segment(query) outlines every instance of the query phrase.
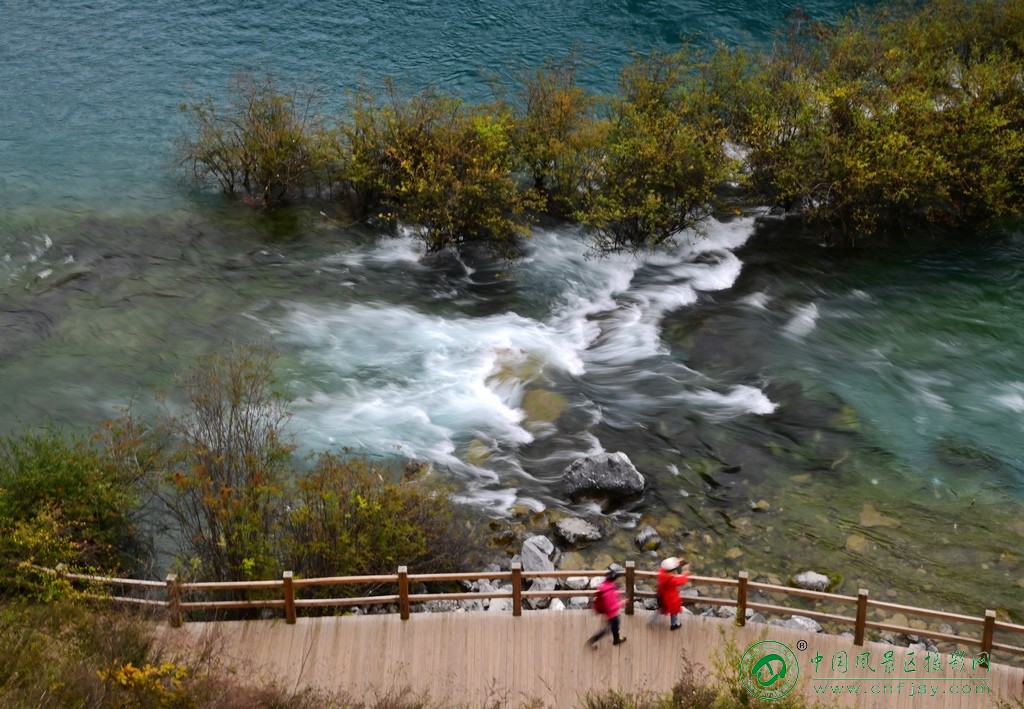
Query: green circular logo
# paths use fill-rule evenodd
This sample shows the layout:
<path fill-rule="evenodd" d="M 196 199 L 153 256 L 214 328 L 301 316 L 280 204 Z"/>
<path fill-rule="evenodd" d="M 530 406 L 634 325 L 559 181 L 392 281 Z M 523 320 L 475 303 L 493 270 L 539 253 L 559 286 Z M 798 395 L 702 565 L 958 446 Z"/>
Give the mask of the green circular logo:
<path fill-rule="evenodd" d="M 739 669 L 742 683 L 750 695 L 762 700 L 771 701 L 784 697 L 795 687 L 799 674 L 798 660 L 794 652 L 786 644 L 773 640 L 755 642 L 747 648 L 741 657 Z"/>

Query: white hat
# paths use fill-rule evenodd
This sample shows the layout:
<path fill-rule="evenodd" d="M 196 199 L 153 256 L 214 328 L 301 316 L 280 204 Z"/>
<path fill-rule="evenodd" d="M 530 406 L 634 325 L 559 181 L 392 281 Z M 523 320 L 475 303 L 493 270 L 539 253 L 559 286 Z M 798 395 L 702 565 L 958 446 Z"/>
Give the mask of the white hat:
<path fill-rule="evenodd" d="M 670 557 L 661 562 L 661 569 L 668 571 L 674 570 L 679 568 L 681 562 L 679 558 L 675 557 Z"/>

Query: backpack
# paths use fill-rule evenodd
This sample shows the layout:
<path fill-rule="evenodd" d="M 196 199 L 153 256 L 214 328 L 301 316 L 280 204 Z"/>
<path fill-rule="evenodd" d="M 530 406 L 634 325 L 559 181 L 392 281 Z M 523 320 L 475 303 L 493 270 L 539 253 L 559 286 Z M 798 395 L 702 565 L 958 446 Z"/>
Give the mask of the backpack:
<path fill-rule="evenodd" d="M 592 604 L 592 607 L 595 613 L 604 615 L 606 608 L 606 594 L 600 588 L 594 597 Z"/>

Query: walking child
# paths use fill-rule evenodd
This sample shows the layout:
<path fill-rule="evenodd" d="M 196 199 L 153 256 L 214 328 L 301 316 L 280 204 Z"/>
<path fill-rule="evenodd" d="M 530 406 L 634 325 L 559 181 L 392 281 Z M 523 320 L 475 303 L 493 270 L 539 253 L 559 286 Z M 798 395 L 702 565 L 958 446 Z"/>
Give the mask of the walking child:
<path fill-rule="evenodd" d="M 662 562 L 658 575 L 657 590 L 659 610 L 660 615 L 670 615 L 670 630 L 680 629 L 680 615 L 682 611 L 682 601 L 680 596 L 679 589 L 688 582 L 690 577 L 689 570 L 690 565 L 677 557 L 669 557 Z"/>
<path fill-rule="evenodd" d="M 620 592 L 617 580 L 623 573 L 623 568 L 613 563 L 609 568 L 605 578 L 599 586 L 593 601 L 593 608 L 595 612 L 603 616 L 606 622 L 601 629 L 587 640 L 587 644 L 596 649 L 598 641 L 610 632 L 613 638 L 613 645 L 618 645 L 625 642 L 626 638 L 620 635 L 620 611 L 626 603 Z"/>

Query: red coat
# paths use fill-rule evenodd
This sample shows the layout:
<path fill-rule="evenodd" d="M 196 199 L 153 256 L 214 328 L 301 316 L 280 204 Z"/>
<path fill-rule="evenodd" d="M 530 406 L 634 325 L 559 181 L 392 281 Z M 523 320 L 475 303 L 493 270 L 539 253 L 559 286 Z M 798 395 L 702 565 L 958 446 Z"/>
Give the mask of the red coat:
<path fill-rule="evenodd" d="M 625 604 L 614 581 L 606 579 L 598 586 L 596 595 L 602 599 L 596 603 L 602 608 L 601 613 L 609 620 L 619 615 L 620 610 Z"/>
<path fill-rule="evenodd" d="M 679 592 L 679 588 L 688 583 L 690 577 L 688 572 L 677 574 L 661 569 L 658 574 L 657 591 L 661 609 L 661 613 L 670 615 L 681 613 L 682 609 L 682 602 Z"/>

